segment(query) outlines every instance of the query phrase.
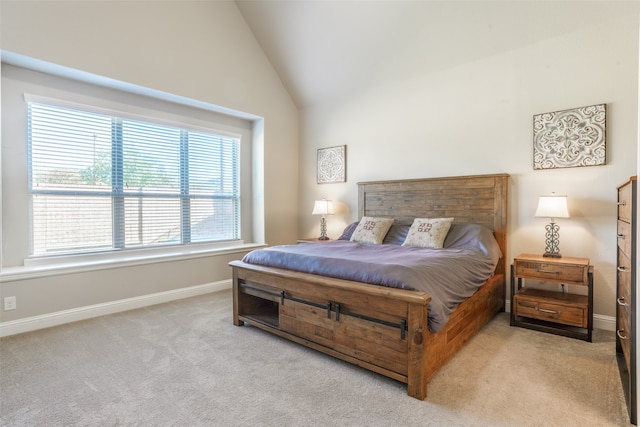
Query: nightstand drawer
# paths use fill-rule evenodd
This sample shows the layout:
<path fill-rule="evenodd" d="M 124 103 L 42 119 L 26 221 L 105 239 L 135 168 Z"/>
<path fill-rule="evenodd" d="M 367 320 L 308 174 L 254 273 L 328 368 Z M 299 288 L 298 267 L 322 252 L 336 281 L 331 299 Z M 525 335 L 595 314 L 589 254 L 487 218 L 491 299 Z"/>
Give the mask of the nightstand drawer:
<path fill-rule="evenodd" d="M 554 322 L 577 327 L 586 328 L 588 324 L 588 305 L 586 301 L 579 303 L 573 298 L 565 303 L 559 299 L 553 300 L 546 298 L 543 291 L 540 291 L 540 296 L 534 294 L 529 296 L 526 292 L 521 292 L 515 295 L 514 299 L 515 301 L 515 315 Z M 576 297 L 573 295 L 568 295 L 568 297 Z"/>
<path fill-rule="evenodd" d="M 525 277 L 545 281 L 549 280 L 558 282 L 567 283 L 586 284 L 589 265 L 578 265 L 551 263 L 527 261 L 514 259 L 515 269 L 515 273 L 517 277 Z"/>

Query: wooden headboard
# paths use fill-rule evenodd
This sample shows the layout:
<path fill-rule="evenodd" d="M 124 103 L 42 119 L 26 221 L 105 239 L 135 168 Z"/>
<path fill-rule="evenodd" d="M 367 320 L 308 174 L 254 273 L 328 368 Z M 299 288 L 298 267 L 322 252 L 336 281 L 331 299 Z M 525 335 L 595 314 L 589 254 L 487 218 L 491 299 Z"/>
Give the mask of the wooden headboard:
<path fill-rule="evenodd" d="M 437 218 L 442 217 L 454 217 L 454 223 L 474 223 L 484 225 L 493 231 L 503 255 L 495 271 L 506 275 L 508 203 L 508 174 L 494 174 L 484 175 L 366 182 L 358 183 L 359 193 L 359 219 L 363 216 L 393 217 L 401 221 L 421 217 Z"/>

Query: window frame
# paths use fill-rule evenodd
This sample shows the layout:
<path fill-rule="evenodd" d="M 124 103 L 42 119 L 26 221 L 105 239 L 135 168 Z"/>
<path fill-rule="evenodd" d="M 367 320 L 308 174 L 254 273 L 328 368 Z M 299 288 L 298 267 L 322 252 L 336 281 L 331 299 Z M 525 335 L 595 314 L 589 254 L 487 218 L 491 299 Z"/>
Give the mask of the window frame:
<path fill-rule="evenodd" d="M 29 211 L 30 250 L 29 259 L 48 257 L 84 256 L 95 253 L 101 254 L 118 251 L 144 250 L 158 248 L 173 248 L 179 251 L 183 246 L 200 245 L 218 246 L 220 244 L 233 244 L 242 243 L 242 213 L 241 156 L 242 134 L 224 131 L 211 127 L 197 126 L 178 121 L 168 120 L 146 115 L 134 114 L 118 109 L 109 109 L 81 103 L 24 93 L 24 98 L 27 108 L 27 120 L 31 130 L 31 103 L 57 108 L 69 109 L 84 113 L 99 114 L 110 118 L 113 126 L 122 126 L 122 122 L 129 120 L 146 125 L 150 124 L 169 128 L 179 133 L 181 146 L 179 162 L 182 168 L 189 159 L 188 154 L 183 146 L 189 134 L 201 133 L 220 138 L 234 140 L 236 153 L 232 164 L 233 174 L 232 181 L 237 181 L 236 188 L 231 197 L 235 206 L 236 213 L 233 226 L 235 238 L 195 242 L 191 241 L 190 209 L 184 209 L 185 203 L 189 203 L 194 198 L 204 198 L 219 199 L 213 195 L 199 196 L 190 194 L 187 181 L 190 177 L 185 177 L 183 169 L 178 172 L 178 178 L 180 189 L 179 194 L 172 194 L 160 197 L 171 199 L 178 197 L 181 205 L 180 226 L 180 243 L 175 243 L 152 245 L 127 246 L 125 237 L 124 207 L 125 199 L 136 195 L 126 191 L 121 183 L 123 167 L 121 163 L 124 156 L 116 156 L 118 163 L 111 163 L 111 170 L 113 179 L 109 196 L 112 203 L 111 247 L 107 247 L 91 250 L 63 251 L 50 253 L 33 253 L 34 232 L 33 225 L 33 196 L 42 193 L 32 187 L 32 165 L 31 136 L 28 132 L 28 141 Z M 122 153 L 125 141 L 121 132 L 111 132 L 111 150 Z M 46 194 L 56 194 L 56 190 L 45 192 Z M 227 194 L 221 199 L 229 199 Z M 185 219 L 185 212 L 189 215 Z"/>
<path fill-rule="evenodd" d="M 264 145 L 265 117 L 229 106 L 225 107 L 212 103 L 215 99 L 207 91 L 190 96 L 181 95 L 39 60 L 18 54 L 2 51 L 2 158 L 2 238 L 3 250 L 0 256 L 0 283 L 5 280 L 19 280 L 63 274 L 124 267 L 151 263 L 180 261 L 205 257 L 234 256 L 265 245 L 264 186 Z M 130 112 L 139 116 L 153 116 L 174 121 L 185 121 L 190 125 L 207 128 L 213 125 L 218 131 L 242 134 L 240 177 L 242 210 L 241 219 L 241 241 L 212 245 L 200 243 L 185 247 L 119 252 L 97 253 L 92 256 L 79 255 L 29 258 L 29 201 L 27 181 L 27 125 L 24 93 L 87 105 Z"/>

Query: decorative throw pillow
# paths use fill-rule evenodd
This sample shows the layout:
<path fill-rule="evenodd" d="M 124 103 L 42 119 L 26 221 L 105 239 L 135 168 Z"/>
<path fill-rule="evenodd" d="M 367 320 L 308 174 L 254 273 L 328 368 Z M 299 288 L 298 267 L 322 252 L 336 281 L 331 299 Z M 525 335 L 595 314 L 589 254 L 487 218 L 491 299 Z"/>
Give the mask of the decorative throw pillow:
<path fill-rule="evenodd" d="M 403 244 L 403 246 L 408 246 L 430 248 L 442 248 L 443 244 L 451 225 L 453 218 L 415 218 L 411 227 Z"/>
<path fill-rule="evenodd" d="M 394 221 L 394 218 L 388 218 L 366 217 L 367 216 L 361 218 L 360 222 L 351 236 L 350 240 L 355 242 L 381 244 L 384 238 Z"/>

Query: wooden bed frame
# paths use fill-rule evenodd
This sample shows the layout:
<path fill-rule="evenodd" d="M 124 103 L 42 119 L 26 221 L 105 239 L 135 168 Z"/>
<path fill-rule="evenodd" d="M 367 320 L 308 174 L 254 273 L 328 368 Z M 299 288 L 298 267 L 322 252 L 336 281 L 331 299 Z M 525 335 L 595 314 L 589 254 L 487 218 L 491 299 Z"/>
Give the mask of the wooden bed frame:
<path fill-rule="evenodd" d="M 487 175 L 359 183 L 359 216 L 383 216 L 407 220 L 417 217 L 454 217 L 454 223 L 475 223 L 485 225 L 493 231 L 503 253 L 494 275 L 470 298 L 458 306 L 443 329 L 434 334 L 427 328 L 427 306 L 431 298 L 427 293 L 385 287 L 233 261 L 233 323 L 238 326 L 248 324 L 407 384 L 409 395 L 424 401 L 427 394 L 427 383 L 448 360 L 499 311 L 504 310 L 507 245 L 507 206 L 508 174 Z"/>

